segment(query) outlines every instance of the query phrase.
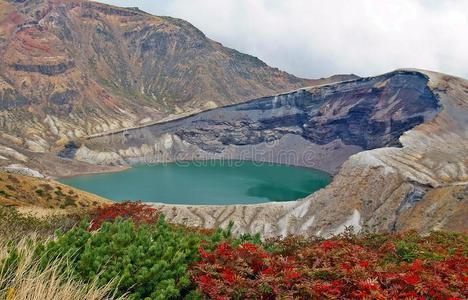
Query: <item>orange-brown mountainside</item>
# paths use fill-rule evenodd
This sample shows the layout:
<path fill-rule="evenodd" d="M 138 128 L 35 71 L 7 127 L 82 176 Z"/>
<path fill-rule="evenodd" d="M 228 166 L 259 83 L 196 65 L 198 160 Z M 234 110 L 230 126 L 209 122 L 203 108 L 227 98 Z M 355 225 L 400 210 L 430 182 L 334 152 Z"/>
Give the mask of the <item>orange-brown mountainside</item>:
<path fill-rule="evenodd" d="M 52 180 L 37 178 L 10 173 L 0 172 L 0 206 L 28 207 L 30 206 L 46 208 L 88 209 L 89 208 L 98 207 L 111 202 L 103 198 L 65 185 Z"/>
<path fill-rule="evenodd" d="M 302 79 L 268 66 L 257 58 L 237 52 L 209 39 L 200 31 L 189 23 L 179 19 L 153 16 L 134 8 L 121 8 L 83 0 L 42 0 L 12 1 L 0 0 L 0 131 L 19 138 L 15 143 L 34 151 L 45 151 L 72 138 L 154 122 L 175 114 L 195 111 L 286 91 L 301 87 L 342 80 L 355 77 L 345 75 L 319 80 Z"/>

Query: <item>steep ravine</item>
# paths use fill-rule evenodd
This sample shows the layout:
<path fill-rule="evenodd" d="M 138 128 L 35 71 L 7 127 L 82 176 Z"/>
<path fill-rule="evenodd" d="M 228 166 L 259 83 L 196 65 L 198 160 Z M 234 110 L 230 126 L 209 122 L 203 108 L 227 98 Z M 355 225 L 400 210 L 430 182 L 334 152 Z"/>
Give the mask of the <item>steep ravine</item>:
<path fill-rule="evenodd" d="M 401 230 L 414 229 L 424 232 L 434 229 L 468 230 L 463 221 L 467 214 L 468 188 L 468 132 L 468 81 L 442 74 L 423 71 L 401 70 L 378 76 L 317 87 L 292 93 L 259 99 L 242 104 L 216 109 L 179 120 L 70 143 L 60 152 L 62 156 L 99 164 L 129 164 L 147 161 L 164 161 L 177 159 L 232 158 L 267 160 L 313 167 L 336 173 L 333 182 L 327 187 L 300 201 L 254 205 L 212 206 L 189 206 L 159 205 L 170 220 L 191 225 L 210 227 L 226 224 L 234 219 L 237 232 L 261 232 L 267 236 L 301 233 L 324 235 L 340 232 L 352 225 L 356 231 L 365 228 L 371 230 Z"/>

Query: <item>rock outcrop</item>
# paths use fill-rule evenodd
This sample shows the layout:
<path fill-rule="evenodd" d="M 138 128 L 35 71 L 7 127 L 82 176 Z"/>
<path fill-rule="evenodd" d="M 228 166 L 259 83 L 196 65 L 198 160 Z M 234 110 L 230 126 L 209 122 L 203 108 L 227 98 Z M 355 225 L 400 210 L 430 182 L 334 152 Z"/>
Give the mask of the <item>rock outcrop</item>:
<path fill-rule="evenodd" d="M 432 72 L 412 70 L 400 70 L 380 76 L 337 83 L 255 100 L 245 103 L 212 110 L 178 120 L 89 138 L 80 144 L 69 145 L 62 155 L 92 163 L 111 164 L 129 164 L 147 161 L 162 161 L 182 159 L 251 159 L 266 160 L 314 167 L 337 174 L 329 186 L 300 201 L 254 205 L 212 206 L 185 206 L 159 205 L 170 220 L 191 225 L 210 227 L 227 225 L 230 220 L 234 220 L 237 232 L 261 232 L 268 236 L 302 233 L 324 235 L 337 234 L 352 225 L 356 230 L 391 231 L 416 229 L 422 232 L 435 229 L 468 230 L 463 220 L 467 212 L 468 188 L 468 82 L 462 79 Z"/>

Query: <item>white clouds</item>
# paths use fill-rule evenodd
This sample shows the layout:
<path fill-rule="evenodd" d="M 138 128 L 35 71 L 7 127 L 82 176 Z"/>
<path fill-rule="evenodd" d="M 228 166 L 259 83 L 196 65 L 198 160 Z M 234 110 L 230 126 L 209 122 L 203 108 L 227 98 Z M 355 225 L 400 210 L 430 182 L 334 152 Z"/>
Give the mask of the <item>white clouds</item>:
<path fill-rule="evenodd" d="M 269 64 L 280 68 L 299 76 L 310 77 L 320 77 L 340 73 L 355 73 L 363 76 L 381 73 L 402 67 L 411 67 L 434 70 L 468 78 L 468 0 L 327 0 L 164 0 L 141 0 L 137 1 L 123 0 L 103 0 L 102 2 L 123 6 L 137 6 L 144 10 L 157 15 L 169 15 L 187 20 L 206 33 L 209 37 L 235 49 L 257 56 Z"/>

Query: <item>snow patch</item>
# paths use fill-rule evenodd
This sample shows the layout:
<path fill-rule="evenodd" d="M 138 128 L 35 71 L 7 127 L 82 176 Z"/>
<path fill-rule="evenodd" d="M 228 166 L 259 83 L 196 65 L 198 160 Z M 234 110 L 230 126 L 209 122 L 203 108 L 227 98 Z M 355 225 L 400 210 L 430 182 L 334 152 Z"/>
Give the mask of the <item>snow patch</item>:
<path fill-rule="evenodd" d="M 44 124 L 45 122 L 49 127 L 50 131 L 55 135 L 59 135 L 59 129 L 57 128 L 56 121 L 49 115 L 48 114 L 44 120 Z"/>
<path fill-rule="evenodd" d="M 172 147 L 173 143 L 172 137 L 169 135 L 165 135 L 163 138 L 163 145 L 165 149 L 170 149 Z"/>

